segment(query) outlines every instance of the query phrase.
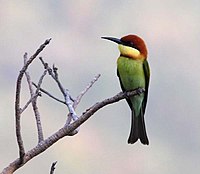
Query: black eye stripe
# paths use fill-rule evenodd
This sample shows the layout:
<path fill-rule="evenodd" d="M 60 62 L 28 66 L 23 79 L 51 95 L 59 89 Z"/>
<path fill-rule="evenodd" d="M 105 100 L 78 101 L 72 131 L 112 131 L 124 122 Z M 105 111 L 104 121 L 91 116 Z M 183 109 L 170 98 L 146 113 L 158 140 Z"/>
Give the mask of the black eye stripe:
<path fill-rule="evenodd" d="M 124 42 L 124 45 L 129 46 L 134 48 L 134 43 L 130 41 L 126 42 Z"/>
<path fill-rule="evenodd" d="M 130 42 L 130 46 L 133 47 L 134 45 L 134 43 L 132 42 Z"/>

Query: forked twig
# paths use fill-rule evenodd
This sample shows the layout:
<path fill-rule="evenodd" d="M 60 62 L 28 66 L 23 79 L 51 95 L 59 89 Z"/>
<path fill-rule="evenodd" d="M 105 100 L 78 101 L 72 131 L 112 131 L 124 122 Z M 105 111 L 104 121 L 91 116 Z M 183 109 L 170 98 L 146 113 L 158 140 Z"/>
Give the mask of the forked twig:
<path fill-rule="evenodd" d="M 39 80 L 35 93 L 34 91 L 30 75 L 28 71 L 25 71 L 25 75 L 28 83 L 29 89 L 31 95 L 31 99 L 28 102 L 30 101 L 31 100 L 32 105 L 35 117 L 37 127 L 38 137 L 38 142 L 41 142 L 44 138 L 41 122 L 40 115 L 37 105 L 37 98 L 40 94 L 39 93 L 40 87 L 42 83 L 43 79 L 47 73 L 47 70 L 45 69 Z M 27 54 L 25 54 L 24 57 L 24 64 L 28 63 L 27 62 Z M 27 102 L 27 107 L 28 105 L 28 104 Z"/>
<path fill-rule="evenodd" d="M 58 72 L 57 66 L 56 68 L 54 64 L 52 70 L 48 65 L 48 63 L 45 63 L 43 59 L 40 56 L 40 59 L 45 69 L 46 68 L 48 71 L 50 76 L 54 79 L 58 86 L 62 94 L 63 94 L 64 100 L 65 105 L 67 106 L 69 111 L 70 115 L 74 121 L 78 119 L 78 117 L 73 106 L 73 101 L 71 96 L 70 95 L 68 90 L 64 88 L 62 84 L 59 79 L 57 70 Z M 54 98 L 56 97 L 51 97 Z"/>
<path fill-rule="evenodd" d="M 16 133 L 17 141 L 19 148 L 19 154 L 21 163 L 23 163 L 23 158 L 25 154 L 25 151 L 21 134 L 21 121 L 20 123 L 21 117 L 20 99 L 22 80 L 24 74 L 28 67 L 41 51 L 49 44 L 51 39 L 49 39 L 45 41 L 36 51 L 27 61 L 26 63 L 22 68 L 17 78 L 16 87 L 15 107 L 15 111 L 16 127 Z"/>

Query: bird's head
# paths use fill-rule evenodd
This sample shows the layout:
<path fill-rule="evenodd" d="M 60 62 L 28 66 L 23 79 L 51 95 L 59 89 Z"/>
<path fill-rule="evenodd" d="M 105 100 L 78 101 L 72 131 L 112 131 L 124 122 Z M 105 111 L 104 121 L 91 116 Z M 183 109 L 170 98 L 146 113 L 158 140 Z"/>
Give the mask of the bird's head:
<path fill-rule="evenodd" d="M 135 35 L 128 35 L 121 38 L 121 39 L 110 37 L 102 37 L 102 39 L 106 39 L 112 41 L 116 43 L 118 43 L 120 54 L 121 56 L 128 57 L 134 59 L 146 59 L 147 57 L 147 50 L 144 40 L 139 37 Z"/>

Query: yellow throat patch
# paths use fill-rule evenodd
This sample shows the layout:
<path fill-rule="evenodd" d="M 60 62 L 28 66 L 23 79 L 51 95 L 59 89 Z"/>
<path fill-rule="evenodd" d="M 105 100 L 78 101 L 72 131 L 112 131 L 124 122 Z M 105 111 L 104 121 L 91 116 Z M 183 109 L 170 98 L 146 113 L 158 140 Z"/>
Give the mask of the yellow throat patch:
<path fill-rule="evenodd" d="M 143 58 L 143 57 L 140 52 L 140 51 L 134 48 L 120 44 L 119 43 L 118 48 L 119 50 L 121 55 L 127 57 L 134 59 L 139 59 Z"/>

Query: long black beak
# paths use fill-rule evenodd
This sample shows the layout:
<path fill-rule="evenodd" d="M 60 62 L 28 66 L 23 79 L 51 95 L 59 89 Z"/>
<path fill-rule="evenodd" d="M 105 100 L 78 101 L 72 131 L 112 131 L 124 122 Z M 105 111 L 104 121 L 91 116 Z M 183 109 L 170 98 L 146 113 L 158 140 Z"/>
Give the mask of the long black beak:
<path fill-rule="evenodd" d="M 101 37 L 102 39 L 106 39 L 114 42 L 119 44 L 123 44 L 121 40 L 117 38 L 109 37 Z"/>

